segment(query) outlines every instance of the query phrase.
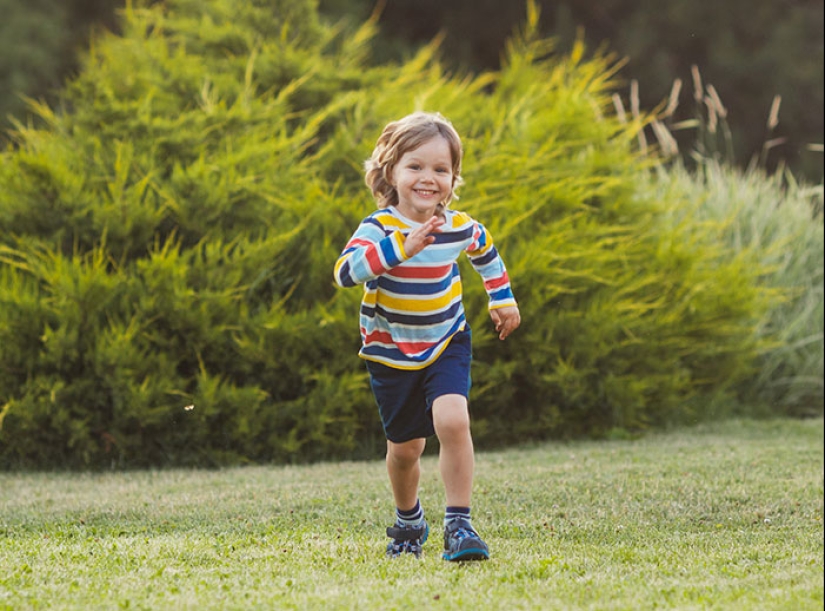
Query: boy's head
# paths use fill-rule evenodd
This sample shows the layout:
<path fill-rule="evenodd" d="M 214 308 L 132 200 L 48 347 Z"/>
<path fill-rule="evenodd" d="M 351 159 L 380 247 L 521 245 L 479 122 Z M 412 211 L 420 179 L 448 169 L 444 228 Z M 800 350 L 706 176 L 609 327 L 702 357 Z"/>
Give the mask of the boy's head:
<path fill-rule="evenodd" d="M 458 199 L 454 193 L 455 189 L 462 184 L 461 170 L 463 151 L 460 137 L 450 122 L 438 113 L 416 112 L 396 121 L 389 123 L 384 129 L 371 156 L 365 163 L 366 174 L 365 179 L 367 186 L 371 189 L 379 208 L 398 205 L 398 194 L 391 179 L 395 165 L 405 153 L 416 149 L 433 138 L 441 137 L 449 144 L 452 160 L 452 189 L 449 197 L 440 204 L 446 207 L 453 198 Z"/>

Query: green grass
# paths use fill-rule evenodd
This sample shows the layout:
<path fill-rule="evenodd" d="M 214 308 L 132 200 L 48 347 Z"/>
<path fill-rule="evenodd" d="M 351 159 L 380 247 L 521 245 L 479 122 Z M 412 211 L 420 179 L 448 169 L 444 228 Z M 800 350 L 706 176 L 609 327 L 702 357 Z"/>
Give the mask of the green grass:
<path fill-rule="evenodd" d="M 287 467 L 252 467 L 210 471 L 179 470 L 97 474 L 0 474 L 0 609 L 437 609 L 754 609 L 821 610 L 823 605 L 823 420 L 738 421 L 655 434 L 633 441 L 554 443 L 478 455 L 474 521 L 491 546 L 492 559 L 486 563 L 448 564 L 439 558 L 439 529 L 425 547 L 424 559 L 385 560 L 383 531 L 393 516 L 389 488 L 381 461 Z M 425 457 L 421 497 L 433 525 L 441 521 L 443 497 L 434 457 Z"/>

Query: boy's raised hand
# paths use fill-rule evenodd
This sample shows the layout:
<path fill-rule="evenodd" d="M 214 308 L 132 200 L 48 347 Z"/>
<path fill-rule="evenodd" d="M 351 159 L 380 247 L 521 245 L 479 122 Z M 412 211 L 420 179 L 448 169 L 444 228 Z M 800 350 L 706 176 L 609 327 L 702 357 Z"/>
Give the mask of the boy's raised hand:
<path fill-rule="evenodd" d="M 490 310 L 490 315 L 495 325 L 496 332 L 499 332 L 499 339 L 503 340 L 520 325 L 520 313 L 517 306 L 508 306 Z"/>
<path fill-rule="evenodd" d="M 444 219 L 438 216 L 433 216 L 420 226 L 409 233 L 406 238 L 404 244 L 404 250 L 408 258 L 410 258 L 417 254 L 427 246 L 435 242 L 435 237 L 429 234 L 439 232 L 441 227 L 445 223 Z"/>

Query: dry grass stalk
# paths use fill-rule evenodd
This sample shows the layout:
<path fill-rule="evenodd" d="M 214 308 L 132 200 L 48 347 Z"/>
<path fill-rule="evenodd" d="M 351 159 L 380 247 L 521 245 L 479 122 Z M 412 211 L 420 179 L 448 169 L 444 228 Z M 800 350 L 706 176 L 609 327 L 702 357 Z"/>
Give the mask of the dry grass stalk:
<path fill-rule="evenodd" d="M 677 142 L 664 124 L 657 120 L 654 120 L 651 124 L 655 135 L 658 141 L 663 154 L 666 157 L 672 157 L 678 155 L 679 151 Z"/>
<path fill-rule="evenodd" d="M 682 86 L 682 80 L 677 78 L 674 82 L 669 97 L 668 102 L 663 114 L 663 117 L 671 117 L 677 108 L 679 103 L 679 97 Z"/>
<path fill-rule="evenodd" d="M 701 76 L 697 65 L 691 65 L 691 71 L 693 80 L 694 90 L 694 98 L 697 103 L 701 102 L 703 98 L 703 89 Z"/>
<path fill-rule="evenodd" d="M 720 98 L 714 86 L 709 84 L 707 87 L 708 94 L 714 105 L 717 115 L 722 119 L 726 118 L 727 114 L 727 110 L 722 103 Z"/>
<path fill-rule="evenodd" d="M 631 81 L 630 92 L 630 97 L 631 113 L 634 119 L 638 121 L 640 118 L 640 111 L 639 88 L 638 81 L 634 79 Z M 640 148 L 643 152 L 647 150 L 647 141 L 644 132 L 643 126 L 638 133 L 638 139 Z"/>
<path fill-rule="evenodd" d="M 784 137 L 777 137 L 779 138 L 774 138 L 766 141 L 763 146 L 763 150 L 767 151 L 774 147 L 783 144 L 788 139 Z"/>
<path fill-rule="evenodd" d="M 617 117 L 621 123 L 627 123 L 627 118 L 624 106 L 622 102 L 621 97 L 617 94 L 613 94 L 612 99 L 614 106 L 616 110 Z"/>
<path fill-rule="evenodd" d="M 768 130 L 772 130 L 777 127 L 778 123 L 778 116 L 779 110 L 781 103 L 781 95 L 775 95 L 773 99 L 768 118 L 767 125 Z"/>
<path fill-rule="evenodd" d="M 714 134 L 716 133 L 718 121 L 717 113 L 715 105 L 712 99 L 708 96 L 706 96 L 703 101 L 708 111 L 708 121 L 707 126 L 709 133 Z"/>

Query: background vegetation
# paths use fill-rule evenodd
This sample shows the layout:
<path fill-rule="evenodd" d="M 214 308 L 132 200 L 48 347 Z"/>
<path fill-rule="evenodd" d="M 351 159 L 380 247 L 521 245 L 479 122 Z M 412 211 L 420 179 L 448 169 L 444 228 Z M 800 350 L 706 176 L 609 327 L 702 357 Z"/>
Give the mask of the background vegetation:
<path fill-rule="evenodd" d="M 704 2 L 673 0 L 662 5 L 632 0 L 541 0 L 540 35 L 555 37 L 559 49 L 569 50 L 581 29 L 590 50 L 605 46 L 628 61 L 621 74 L 626 86 L 631 79 L 638 80 L 641 106 L 653 109 L 668 93 L 675 78 L 689 83 L 693 64 L 715 85 L 730 114 L 735 160 L 743 168 L 769 139 L 780 138 L 767 161 L 769 169 L 785 163 L 799 176 L 818 183 L 822 177 L 823 111 L 823 4 L 819 0 L 785 1 L 765 0 Z M 407 60 L 416 50 L 443 32 L 443 57 L 448 68 L 463 71 L 498 70 L 507 38 L 526 19 L 525 3 L 490 0 L 391 0 L 316 0 L 320 11 L 326 20 L 343 20 L 355 29 L 376 9 L 380 9 L 379 31 L 370 45 L 376 63 Z M 9 113 L 24 121 L 29 114 L 20 94 L 53 102 L 66 80 L 77 73 L 80 53 L 90 33 L 118 27 L 116 11 L 124 6 L 125 0 L 0 0 L 0 10 L 5 17 L 0 23 L 0 125 L 7 126 Z M 774 97 L 781 96 L 781 122 L 776 130 L 767 130 L 766 121 Z M 266 3 L 276 12 L 291 3 L 272 0 Z M 676 134 L 682 144 L 690 143 L 691 134 Z"/>
<path fill-rule="evenodd" d="M 638 81 L 641 106 L 652 109 L 666 97 L 675 78 L 689 83 L 694 64 L 715 85 L 730 114 L 730 128 L 734 135 L 732 160 L 744 167 L 759 153 L 765 140 L 776 137 L 783 140 L 767 161 L 769 169 L 785 163 L 810 180 L 818 182 L 822 179 L 823 107 L 824 18 L 823 3 L 817 0 L 791 2 L 730 0 L 703 2 L 672 0 L 666 3 L 652 3 L 635 0 L 538 0 L 542 15 L 539 27 L 542 35 L 555 37 L 561 49 L 568 49 L 581 34 L 592 49 L 606 47 L 628 61 L 621 75 L 626 84 L 632 79 Z M 441 32 L 445 58 L 449 65 L 482 70 L 498 68 L 506 40 L 525 18 L 525 2 L 502 3 L 495 0 L 394 0 L 384 3 L 376 45 L 378 56 L 404 58 L 412 46 L 426 44 Z M 321 10 L 335 16 L 367 16 L 376 4 L 375 0 L 318 0 Z M 765 124 L 775 95 L 782 96 L 781 126 L 771 134 Z M 688 144 L 693 134 L 676 134 L 682 144 Z"/>
<path fill-rule="evenodd" d="M 563 54 L 541 32 L 538 6 L 531 3 L 521 31 L 509 40 L 502 69 L 481 74 L 446 72 L 433 43 L 398 63 L 377 63 L 371 54 L 378 24 L 368 20 L 355 32 L 326 25 L 309 0 L 271 1 L 178 0 L 127 6 L 118 34 L 100 34 L 55 106 L 32 104 L 39 120 L 16 126 L 0 163 L 0 465 L 7 467 L 130 467 L 154 465 L 204 465 L 375 456 L 384 443 L 362 363 L 356 357 L 359 291 L 334 290 L 331 265 L 359 220 L 373 208 L 360 169 L 384 123 L 416 109 L 437 109 L 452 119 L 464 137 L 467 156 L 460 206 L 491 228 L 508 264 L 525 321 L 515 337 L 502 344 L 491 333 L 482 286 L 465 267 L 466 301 L 476 339 L 472 409 L 480 448 L 551 437 L 626 436 L 654 427 L 737 414 L 822 414 L 822 190 L 762 173 L 728 170 L 703 155 L 695 180 L 676 159 L 666 163 L 674 109 L 646 113 L 619 88 L 620 65 L 611 55 L 590 54 L 581 40 Z M 703 130 L 699 152 L 725 132 Z M 700 132 L 716 111 L 696 116 Z"/>

